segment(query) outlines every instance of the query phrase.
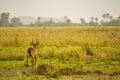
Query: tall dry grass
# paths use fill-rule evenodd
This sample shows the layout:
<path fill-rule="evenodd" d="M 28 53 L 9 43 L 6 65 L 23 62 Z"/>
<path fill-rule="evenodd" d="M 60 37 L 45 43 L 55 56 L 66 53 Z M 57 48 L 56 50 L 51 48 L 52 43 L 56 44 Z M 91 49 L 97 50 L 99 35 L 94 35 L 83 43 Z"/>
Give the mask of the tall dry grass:
<path fill-rule="evenodd" d="M 100 27 L 91 27 L 93 28 L 87 27 L 69 27 L 57 28 L 53 27 L 47 28 L 39 28 L 37 27 L 33 28 L 28 28 L 26 27 L 22 28 L 0 28 L 0 59 L 11 60 L 9 56 L 14 57 L 13 54 L 16 57 L 19 57 L 20 55 L 21 59 L 20 59 L 21 61 L 23 56 L 26 52 L 26 50 L 30 45 L 31 40 L 34 39 L 34 40 L 38 39 L 39 43 L 39 53 L 40 57 L 45 58 L 56 58 L 63 61 L 69 60 L 73 60 L 92 61 L 101 60 L 105 61 L 106 60 L 111 61 L 115 60 L 120 61 L 120 28 L 118 27 L 106 27 L 108 28 Z M 6 48 L 11 48 L 8 50 L 6 50 Z M 4 58 L 4 57 L 8 57 L 9 58 Z M 16 58 L 13 58 L 13 59 L 14 60 Z"/>

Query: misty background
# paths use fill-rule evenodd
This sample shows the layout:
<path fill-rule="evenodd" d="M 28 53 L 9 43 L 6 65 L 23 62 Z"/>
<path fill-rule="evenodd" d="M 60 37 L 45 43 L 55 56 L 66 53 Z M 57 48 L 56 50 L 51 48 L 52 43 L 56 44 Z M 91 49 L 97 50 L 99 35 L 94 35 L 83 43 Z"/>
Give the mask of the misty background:
<path fill-rule="evenodd" d="M 37 24 L 36 26 L 40 26 L 40 23 L 38 22 L 40 22 L 49 21 L 57 23 L 60 22 L 72 23 L 77 23 L 77 26 L 80 22 L 80 24 L 85 25 L 92 25 L 90 24 L 98 25 L 105 24 L 103 23 L 108 22 L 106 23 L 107 25 L 110 20 L 111 17 L 111 19 L 112 23 L 110 24 L 116 23 L 116 21 L 112 21 L 112 20 L 118 20 L 120 15 L 120 8 L 119 6 L 120 0 L 0 0 L 0 14 L 5 13 L 9 13 L 8 17 L 9 19 L 9 23 L 11 23 L 11 19 L 14 17 L 15 17 L 19 18 L 21 23 L 25 25 L 35 24 L 37 21 L 39 24 L 39 25 Z M 104 16 L 102 15 L 106 15 L 105 19 Z M 119 22 L 117 21 L 117 25 Z M 3 18 L 1 17 L 0 17 L 1 19 Z M 47 22 L 43 23 L 45 24 Z M 53 24 L 51 25 L 56 25 L 54 24 Z"/>

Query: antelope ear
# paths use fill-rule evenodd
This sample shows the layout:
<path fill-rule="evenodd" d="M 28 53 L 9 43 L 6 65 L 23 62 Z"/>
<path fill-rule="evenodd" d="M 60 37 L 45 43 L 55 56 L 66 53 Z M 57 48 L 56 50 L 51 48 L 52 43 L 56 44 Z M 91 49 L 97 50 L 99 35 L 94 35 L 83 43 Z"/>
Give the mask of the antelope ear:
<path fill-rule="evenodd" d="M 34 43 L 32 38 L 32 40 L 31 45 L 35 44 Z"/>
<path fill-rule="evenodd" d="M 39 43 L 37 38 L 36 41 L 37 46 Z"/>

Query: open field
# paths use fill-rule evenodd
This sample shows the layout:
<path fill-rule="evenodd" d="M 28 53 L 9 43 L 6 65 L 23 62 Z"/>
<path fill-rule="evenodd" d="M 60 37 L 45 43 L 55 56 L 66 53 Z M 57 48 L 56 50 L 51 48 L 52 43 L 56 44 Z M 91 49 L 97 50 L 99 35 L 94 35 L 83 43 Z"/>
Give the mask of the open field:
<path fill-rule="evenodd" d="M 58 28 L 52 27 L 48 27 L 50 28 L 44 27 L 45 28 L 33 27 L 29 28 L 27 27 L 9 28 L 5 27 L 7 28 L 0 28 L 0 80 L 42 80 L 73 80 L 120 80 L 120 27 L 68 27 L 56 27 Z M 37 65 L 33 67 L 30 64 L 28 68 L 24 66 L 25 61 L 25 57 L 27 50 L 28 47 L 30 47 L 30 43 L 33 38 L 34 40 L 38 39 L 39 43 L 38 49 L 37 64 Z"/>

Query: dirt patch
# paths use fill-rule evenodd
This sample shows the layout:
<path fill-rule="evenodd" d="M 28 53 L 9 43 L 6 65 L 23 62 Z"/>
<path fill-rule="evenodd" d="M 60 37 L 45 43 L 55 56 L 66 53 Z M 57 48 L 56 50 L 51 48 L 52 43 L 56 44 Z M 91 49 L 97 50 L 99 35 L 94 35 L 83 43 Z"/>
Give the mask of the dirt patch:
<path fill-rule="evenodd" d="M 120 75 L 120 71 L 116 72 L 111 73 L 113 74 L 108 74 L 111 76 Z"/>
<path fill-rule="evenodd" d="M 34 69 L 31 68 L 28 68 L 24 67 L 18 68 L 10 67 L 6 69 L 0 71 L 0 77 L 3 78 L 11 78 L 20 77 L 33 75 L 29 72 L 32 72 L 30 71 Z"/>
<path fill-rule="evenodd" d="M 50 74 L 51 73 L 52 74 L 52 73 L 55 73 L 58 69 L 55 67 L 47 64 L 43 64 L 38 66 L 34 71 L 32 71 L 32 72 L 40 75 Z M 35 71 L 35 72 L 34 72 Z"/>
<path fill-rule="evenodd" d="M 39 66 L 31 73 L 35 73 L 40 75 L 51 74 L 56 73 L 60 73 L 62 75 L 81 75 L 92 74 L 105 75 L 110 75 L 111 74 L 116 75 L 120 75 L 120 71 L 115 72 L 111 73 L 107 73 L 106 71 L 106 73 L 99 70 L 91 71 L 87 70 L 83 70 L 79 69 L 81 70 L 76 70 L 72 68 L 68 67 L 58 68 L 57 67 L 46 64 L 43 64 Z"/>
<path fill-rule="evenodd" d="M 120 76 L 120 71 L 118 71 L 110 73 L 105 73 L 99 70 L 94 71 L 84 70 L 79 69 L 81 70 L 76 70 L 72 68 L 68 67 L 58 68 L 54 66 L 52 66 L 48 64 L 44 64 L 40 65 L 37 67 L 32 68 L 34 67 L 22 67 L 18 68 L 10 67 L 6 69 L 0 71 L 0 78 L 14 78 L 18 77 L 16 78 L 26 77 L 30 77 L 34 75 L 40 75 L 49 76 L 54 78 L 64 75 L 73 76 L 73 75 L 88 76 L 88 75 L 95 76 L 109 76 L 111 77 Z"/>

